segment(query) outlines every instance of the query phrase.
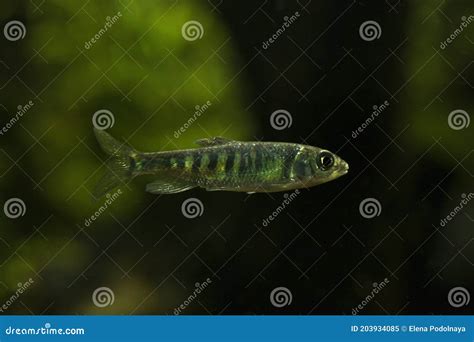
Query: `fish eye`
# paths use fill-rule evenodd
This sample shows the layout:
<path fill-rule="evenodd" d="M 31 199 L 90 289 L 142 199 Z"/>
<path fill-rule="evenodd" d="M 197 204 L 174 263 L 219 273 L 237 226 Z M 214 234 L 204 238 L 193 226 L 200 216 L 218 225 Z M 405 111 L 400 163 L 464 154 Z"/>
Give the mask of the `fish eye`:
<path fill-rule="evenodd" d="M 319 155 L 317 160 L 319 168 L 324 171 L 329 169 L 330 168 L 334 165 L 334 158 L 332 154 L 328 152 L 321 152 Z"/>

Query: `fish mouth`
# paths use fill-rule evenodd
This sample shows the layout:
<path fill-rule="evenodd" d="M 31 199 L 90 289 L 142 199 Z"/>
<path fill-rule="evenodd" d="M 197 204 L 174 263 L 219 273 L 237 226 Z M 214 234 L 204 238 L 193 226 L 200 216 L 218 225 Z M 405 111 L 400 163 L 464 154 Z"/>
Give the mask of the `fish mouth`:
<path fill-rule="evenodd" d="M 348 173 L 349 169 L 349 164 L 347 162 L 343 161 L 342 160 L 341 167 L 341 171 L 342 175 L 344 175 Z"/>

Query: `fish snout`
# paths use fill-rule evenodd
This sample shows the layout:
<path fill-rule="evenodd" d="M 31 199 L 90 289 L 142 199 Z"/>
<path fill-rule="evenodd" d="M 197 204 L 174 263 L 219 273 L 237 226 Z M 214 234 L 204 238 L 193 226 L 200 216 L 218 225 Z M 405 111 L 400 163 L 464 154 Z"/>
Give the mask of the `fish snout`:
<path fill-rule="evenodd" d="M 342 160 L 341 159 L 340 169 L 342 173 L 343 174 L 344 174 L 348 173 L 349 169 L 349 165 L 346 161 Z"/>

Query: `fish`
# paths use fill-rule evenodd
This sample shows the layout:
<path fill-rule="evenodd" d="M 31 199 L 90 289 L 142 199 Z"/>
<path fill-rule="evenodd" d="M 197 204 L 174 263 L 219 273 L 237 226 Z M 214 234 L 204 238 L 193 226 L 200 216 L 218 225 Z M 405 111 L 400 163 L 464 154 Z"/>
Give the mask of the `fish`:
<path fill-rule="evenodd" d="M 203 188 L 209 191 L 227 191 L 253 193 L 278 192 L 311 187 L 328 182 L 346 174 L 349 169 L 348 163 L 335 154 L 325 149 L 302 144 L 283 142 L 239 141 L 221 137 L 199 139 L 195 142 L 198 147 L 188 149 L 153 152 L 140 152 L 129 146 L 120 142 L 104 131 L 95 127 L 94 131 L 99 144 L 104 152 L 109 156 L 106 166 L 108 171 L 97 184 L 94 194 L 96 198 L 102 196 L 122 184 L 128 184 L 135 176 L 150 175 L 155 177 L 154 181 L 146 185 L 146 191 L 153 194 L 175 194 L 195 188 Z"/>

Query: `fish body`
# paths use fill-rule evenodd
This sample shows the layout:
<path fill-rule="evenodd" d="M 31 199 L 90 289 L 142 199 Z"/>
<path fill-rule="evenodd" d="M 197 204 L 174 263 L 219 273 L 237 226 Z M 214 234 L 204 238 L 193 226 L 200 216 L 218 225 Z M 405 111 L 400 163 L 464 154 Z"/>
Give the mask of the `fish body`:
<path fill-rule="evenodd" d="M 139 152 L 120 143 L 104 131 L 95 129 L 98 140 L 105 152 L 112 156 L 109 166 L 110 171 L 99 183 L 96 194 L 101 196 L 121 183 L 140 175 L 153 175 L 157 177 L 156 181 L 147 185 L 146 191 L 157 194 L 172 194 L 198 187 L 204 188 L 209 191 L 264 192 L 275 192 L 314 186 L 335 179 L 348 172 L 348 164 L 336 155 L 326 150 L 311 146 L 284 142 L 246 142 L 230 140 L 220 137 L 197 140 L 198 148 L 150 153 Z"/>

